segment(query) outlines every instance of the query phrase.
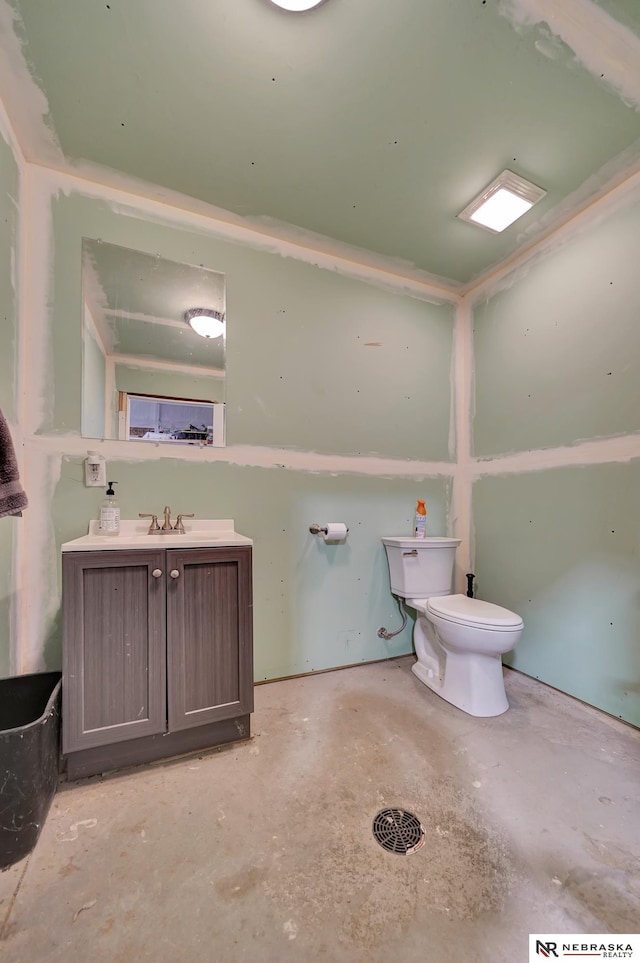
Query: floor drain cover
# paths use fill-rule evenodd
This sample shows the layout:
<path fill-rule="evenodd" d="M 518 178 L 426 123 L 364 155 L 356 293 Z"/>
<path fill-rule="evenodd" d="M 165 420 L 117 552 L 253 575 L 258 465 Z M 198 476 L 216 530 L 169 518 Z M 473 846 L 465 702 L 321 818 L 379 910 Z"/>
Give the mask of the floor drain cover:
<path fill-rule="evenodd" d="M 404 855 L 408 855 L 417 851 L 424 845 L 425 837 L 425 831 L 418 818 L 410 812 L 398 809 L 386 809 L 379 812 L 375 817 L 373 823 L 373 835 L 377 842 L 386 850 L 393 853 Z"/>

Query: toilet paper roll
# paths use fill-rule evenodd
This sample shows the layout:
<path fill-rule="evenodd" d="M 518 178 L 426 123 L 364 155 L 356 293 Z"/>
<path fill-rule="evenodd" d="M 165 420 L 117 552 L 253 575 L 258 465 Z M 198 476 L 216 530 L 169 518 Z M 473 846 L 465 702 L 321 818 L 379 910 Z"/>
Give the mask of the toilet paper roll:
<path fill-rule="evenodd" d="M 348 527 L 343 523 L 327 523 L 327 531 L 323 535 L 325 542 L 329 543 L 345 541 L 348 533 Z"/>

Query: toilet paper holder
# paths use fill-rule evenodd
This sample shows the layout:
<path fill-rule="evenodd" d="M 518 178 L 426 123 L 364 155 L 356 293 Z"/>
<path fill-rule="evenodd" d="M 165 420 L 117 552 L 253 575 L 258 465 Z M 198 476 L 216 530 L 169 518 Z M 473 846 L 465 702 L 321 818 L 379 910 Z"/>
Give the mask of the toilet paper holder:
<path fill-rule="evenodd" d="M 328 532 L 328 525 L 321 526 L 317 523 L 313 523 L 309 528 L 309 533 L 316 535 L 321 535 L 326 536 Z M 349 529 L 347 526 L 346 531 L 348 535 Z"/>

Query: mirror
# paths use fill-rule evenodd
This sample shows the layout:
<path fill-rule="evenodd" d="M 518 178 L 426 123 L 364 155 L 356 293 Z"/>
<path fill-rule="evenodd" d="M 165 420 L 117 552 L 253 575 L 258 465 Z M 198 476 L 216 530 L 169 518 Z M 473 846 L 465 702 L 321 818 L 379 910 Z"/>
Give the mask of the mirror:
<path fill-rule="evenodd" d="M 82 436 L 88 438 L 115 438 L 177 444 L 224 445 L 226 323 L 224 275 L 204 268 L 175 262 L 85 237 L 82 242 L 83 333 L 82 342 Z M 200 336 L 188 321 L 194 309 L 203 309 L 217 327 L 209 336 Z"/>

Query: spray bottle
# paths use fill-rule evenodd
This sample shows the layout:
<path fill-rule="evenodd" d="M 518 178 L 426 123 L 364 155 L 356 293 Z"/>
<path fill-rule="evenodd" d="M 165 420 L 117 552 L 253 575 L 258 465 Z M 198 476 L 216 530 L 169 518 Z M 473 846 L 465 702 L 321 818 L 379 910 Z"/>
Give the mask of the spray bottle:
<path fill-rule="evenodd" d="M 418 500 L 415 514 L 414 533 L 414 537 L 419 538 L 426 538 L 426 517 L 427 513 L 424 500 Z"/>

